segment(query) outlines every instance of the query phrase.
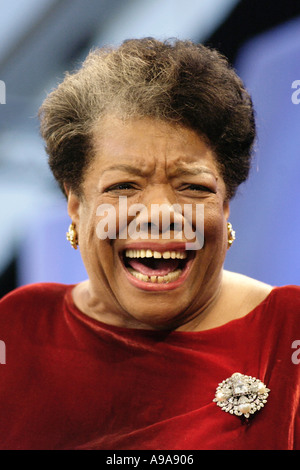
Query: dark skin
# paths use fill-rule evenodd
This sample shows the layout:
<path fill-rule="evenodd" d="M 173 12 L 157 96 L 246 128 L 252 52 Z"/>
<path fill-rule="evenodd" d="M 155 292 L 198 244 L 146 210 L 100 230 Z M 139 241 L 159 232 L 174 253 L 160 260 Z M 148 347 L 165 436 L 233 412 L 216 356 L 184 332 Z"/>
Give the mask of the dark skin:
<path fill-rule="evenodd" d="M 111 116 L 102 121 L 94 133 L 95 158 L 85 174 L 80 198 L 66 187 L 68 198 L 68 211 L 78 233 L 80 250 L 89 278 L 75 287 L 73 291 L 73 299 L 78 308 L 86 314 L 104 323 L 130 328 L 161 329 L 196 331 L 213 328 L 245 315 L 261 302 L 271 290 L 270 286 L 241 275 L 224 271 L 223 266 L 228 247 L 227 223 L 229 216 L 229 202 L 226 196 L 226 187 L 218 168 L 215 156 L 210 148 L 192 129 L 146 118 L 123 122 Z M 118 205 L 120 196 L 126 196 L 129 204 L 141 203 L 150 210 L 151 204 L 190 204 L 195 208 L 197 204 L 204 204 L 204 248 L 195 251 L 186 273 L 175 282 L 166 284 L 154 284 L 137 281 L 127 272 L 122 263 L 121 253 L 132 247 L 133 240 L 118 238 L 119 221 Z M 98 239 L 95 228 L 100 218 L 96 216 L 97 206 L 108 203 L 115 207 L 117 216 L 117 228 L 116 239 Z M 147 250 L 147 242 L 151 249 L 161 252 L 180 251 L 187 241 L 184 237 L 173 245 L 174 240 L 164 240 L 161 235 L 160 240 L 138 240 L 134 240 L 134 248 Z M 196 216 L 193 209 L 193 225 Z"/>

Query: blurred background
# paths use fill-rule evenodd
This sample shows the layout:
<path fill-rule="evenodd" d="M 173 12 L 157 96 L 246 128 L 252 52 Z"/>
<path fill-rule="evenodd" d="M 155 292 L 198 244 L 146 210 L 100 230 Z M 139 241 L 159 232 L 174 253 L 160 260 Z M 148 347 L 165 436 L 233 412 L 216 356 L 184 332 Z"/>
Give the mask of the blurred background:
<path fill-rule="evenodd" d="M 92 47 L 107 44 L 118 44 L 126 38 L 152 36 L 162 39 L 173 37 L 192 40 L 213 46 L 226 55 L 244 81 L 253 98 L 257 116 L 258 140 L 250 180 L 242 186 L 232 203 L 230 220 L 236 232 L 236 241 L 228 253 L 225 267 L 275 285 L 300 284 L 300 106 L 300 81 L 300 52 L 300 0 L 19 0 L 1 0 L 0 30 L 0 297 L 18 286 L 34 282 L 51 282 L 76 283 L 87 277 L 78 252 L 73 250 L 64 238 L 69 224 L 65 201 L 54 182 L 47 165 L 47 159 L 39 133 L 38 109 L 47 93 L 61 81 L 66 70 L 71 70 L 78 66 Z"/>

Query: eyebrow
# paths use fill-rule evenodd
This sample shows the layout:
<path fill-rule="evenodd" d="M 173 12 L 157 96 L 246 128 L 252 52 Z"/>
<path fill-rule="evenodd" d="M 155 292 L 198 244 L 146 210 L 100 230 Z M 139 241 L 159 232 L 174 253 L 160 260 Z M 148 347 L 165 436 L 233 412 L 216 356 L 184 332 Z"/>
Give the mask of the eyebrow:
<path fill-rule="evenodd" d="M 139 169 L 130 165 L 124 164 L 117 164 L 119 165 L 114 165 L 107 168 L 102 172 L 104 173 L 108 171 L 121 171 L 129 173 L 135 175 L 140 176 L 144 176 L 144 173 Z"/>
<path fill-rule="evenodd" d="M 211 175 L 217 178 L 213 172 L 207 168 L 203 167 L 190 167 L 192 168 L 177 167 L 176 169 L 171 171 L 169 177 L 174 178 L 180 176 L 190 176 L 197 175 L 202 173 L 206 173 Z M 128 173 L 137 176 L 142 176 L 140 177 L 146 176 L 144 172 L 138 168 L 127 164 L 116 164 L 118 165 L 113 165 L 105 169 L 103 172 L 104 173 L 108 171 L 120 171 Z"/>
<path fill-rule="evenodd" d="M 212 171 L 207 168 L 203 167 L 193 167 L 189 168 L 179 167 L 172 171 L 171 173 L 171 177 L 184 176 L 199 175 L 197 174 L 205 173 L 209 174 L 215 177 L 216 179 L 216 175 Z"/>

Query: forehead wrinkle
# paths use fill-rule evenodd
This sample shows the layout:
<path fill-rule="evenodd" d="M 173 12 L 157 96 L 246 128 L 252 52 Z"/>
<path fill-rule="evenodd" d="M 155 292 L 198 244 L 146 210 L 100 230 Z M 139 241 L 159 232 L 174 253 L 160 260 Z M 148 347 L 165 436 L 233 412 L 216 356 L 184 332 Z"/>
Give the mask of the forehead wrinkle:
<path fill-rule="evenodd" d="M 144 176 L 149 174 L 153 172 L 154 171 L 144 170 L 143 169 L 136 167 L 138 166 L 134 166 L 127 164 L 117 164 L 109 167 L 103 170 L 103 175 L 105 172 L 112 171 L 119 171 L 137 176 Z"/>

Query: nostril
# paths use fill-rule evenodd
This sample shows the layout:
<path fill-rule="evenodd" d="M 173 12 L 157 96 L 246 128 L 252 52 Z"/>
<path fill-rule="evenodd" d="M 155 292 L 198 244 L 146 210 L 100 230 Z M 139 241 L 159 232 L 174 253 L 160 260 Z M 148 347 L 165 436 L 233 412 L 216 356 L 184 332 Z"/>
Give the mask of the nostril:
<path fill-rule="evenodd" d="M 173 232 L 181 232 L 182 230 L 182 225 L 179 223 L 175 223 L 173 222 L 169 223 L 164 223 L 164 221 L 163 221 L 161 229 L 158 226 L 155 222 L 151 222 L 151 221 L 146 224 L 142 226 L 141 225 L 141 230 L 155 231 L 156 230 L 160 232 L 172 231 Z"/>

